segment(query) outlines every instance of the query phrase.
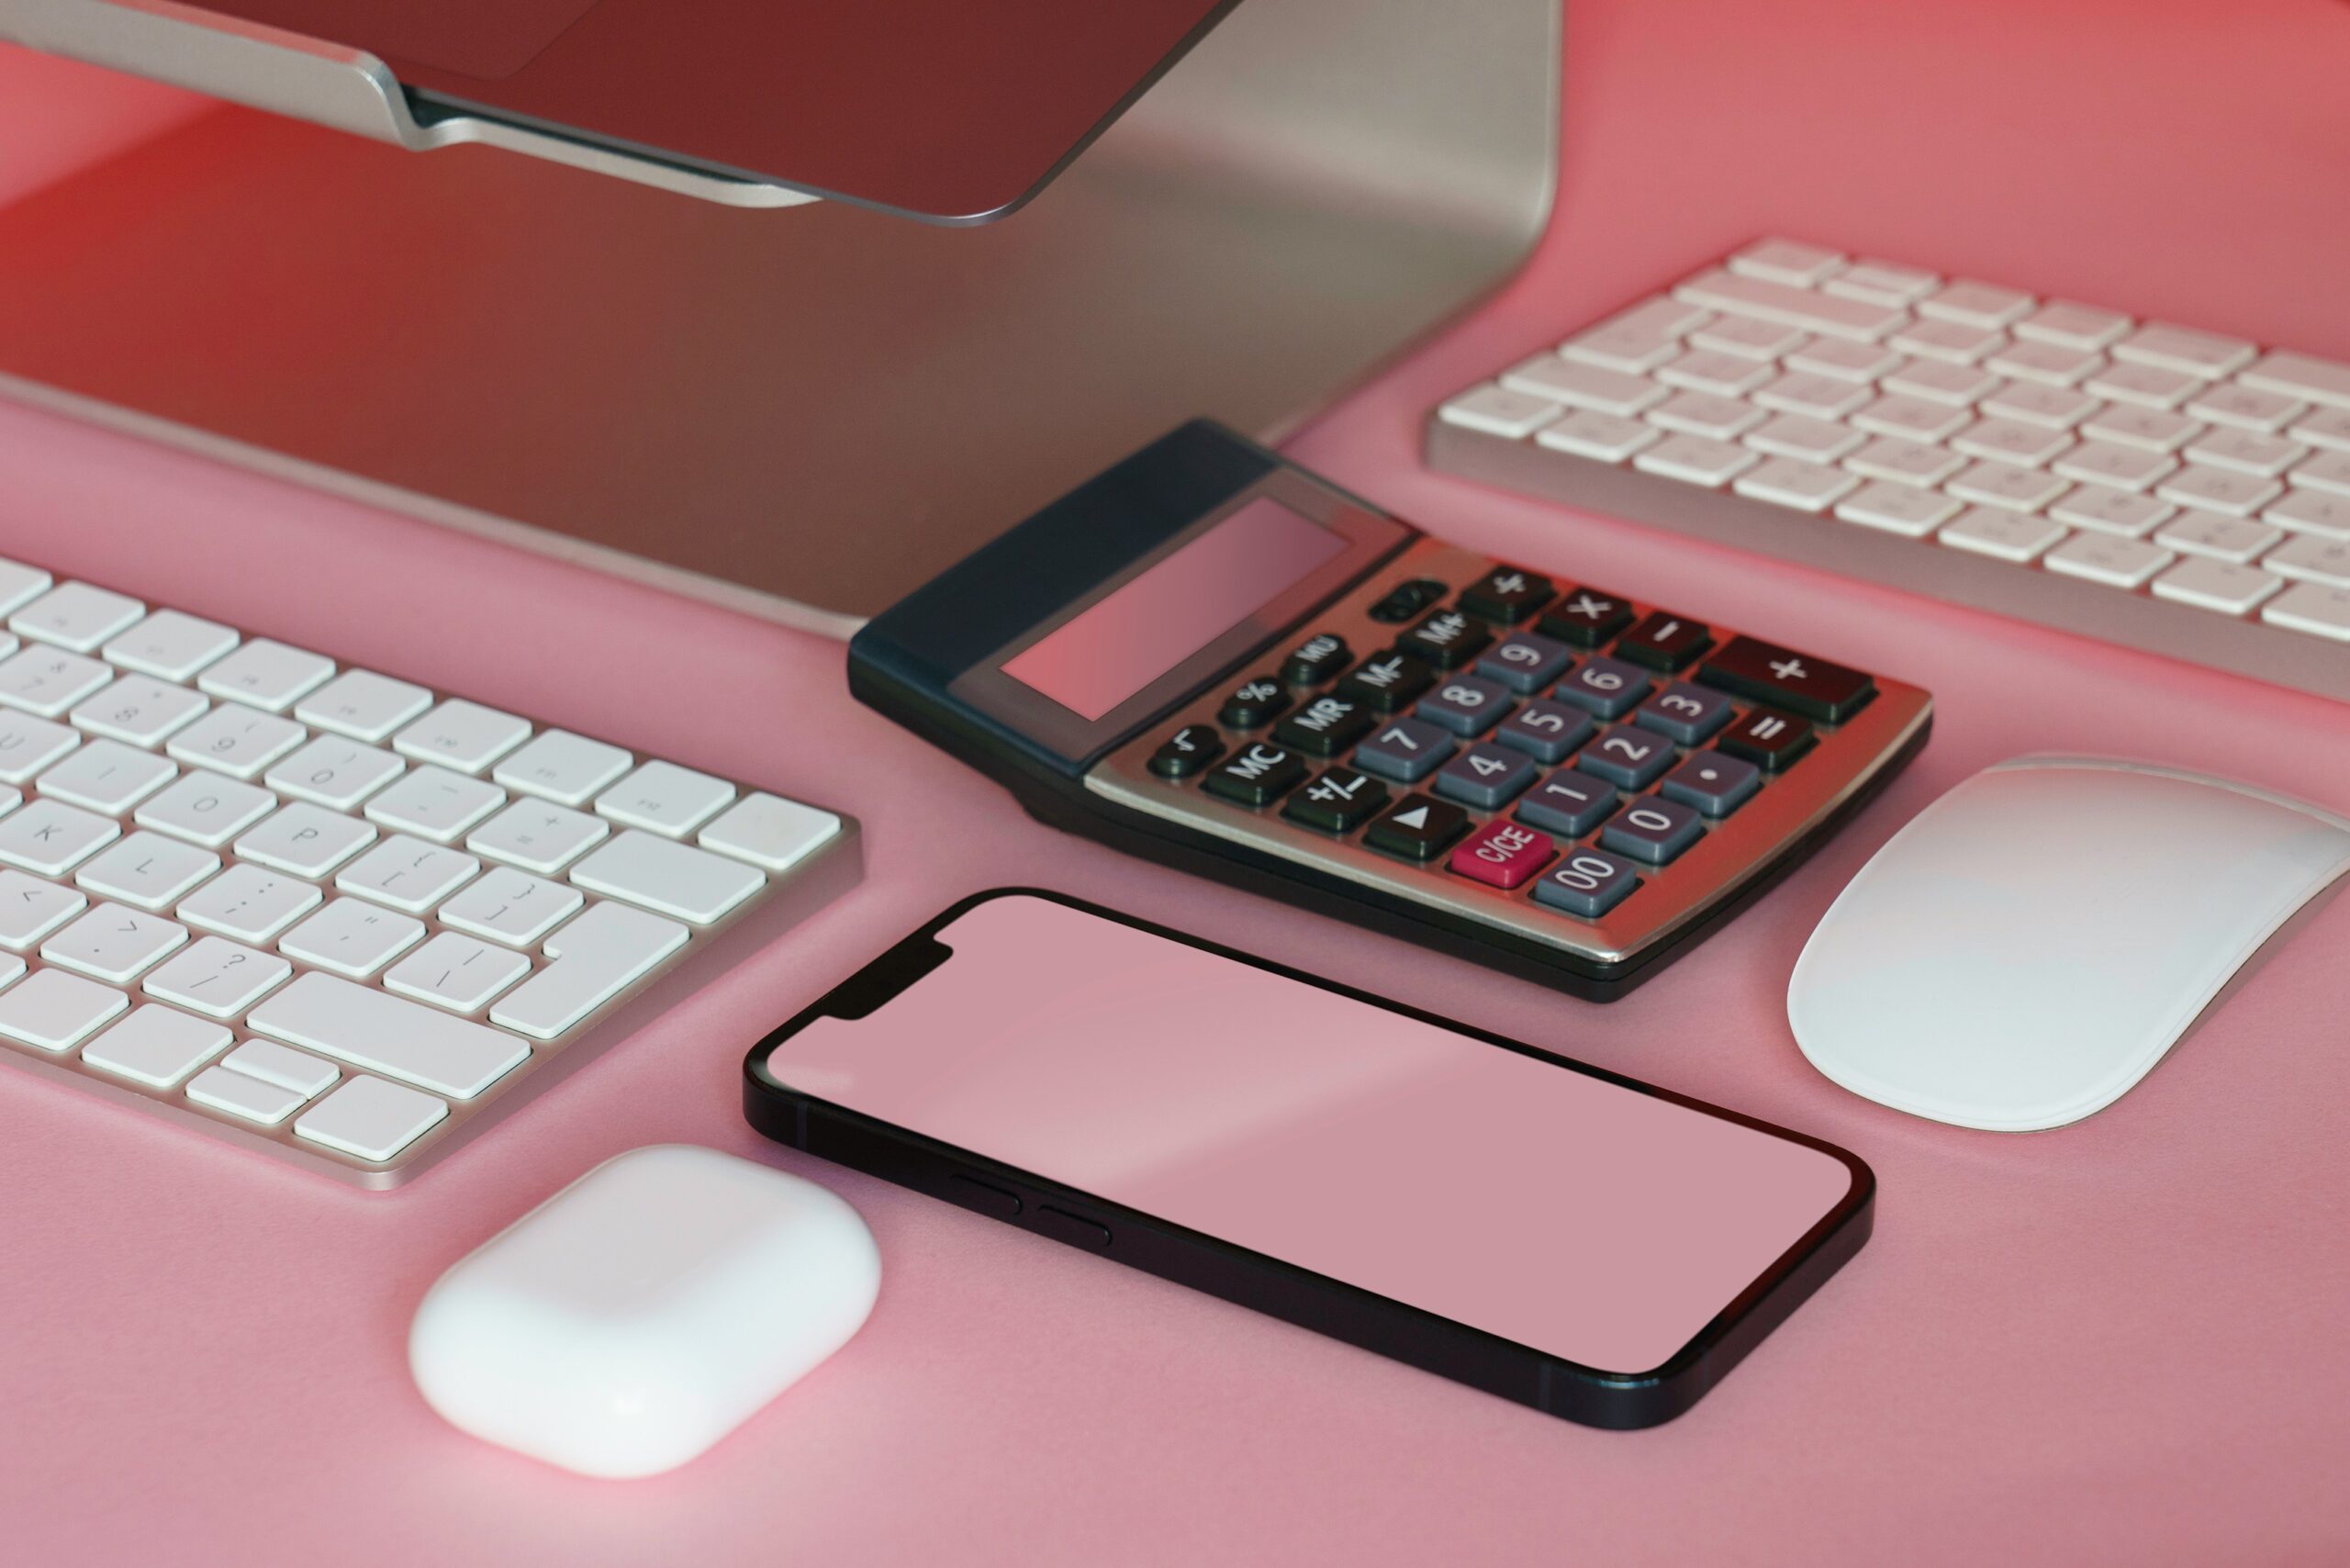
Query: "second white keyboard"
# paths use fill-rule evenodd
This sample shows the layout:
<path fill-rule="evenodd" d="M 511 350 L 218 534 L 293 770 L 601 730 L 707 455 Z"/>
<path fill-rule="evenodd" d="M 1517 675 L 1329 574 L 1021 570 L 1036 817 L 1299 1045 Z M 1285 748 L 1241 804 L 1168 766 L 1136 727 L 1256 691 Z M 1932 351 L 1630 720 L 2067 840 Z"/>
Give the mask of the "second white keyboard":
<path fill-rule="evenodd" d="M 2350 365 L 1997 286 L 1781 240 L 1761 241 L 1448 400 L 1430 415 L 1427 453 L 1437 468 L 2342 699 L 2350 699 Z"/>
<path fill-rule="evenodd" d="M 0 1043 L 17 1062 L 95 1086 L 222 1137 L 371 1187 L 404 1180 L 540 1087 L 856 882 L 856 826 L 834 813 L 300 649 L 15 562 L 0 563 Z"/>

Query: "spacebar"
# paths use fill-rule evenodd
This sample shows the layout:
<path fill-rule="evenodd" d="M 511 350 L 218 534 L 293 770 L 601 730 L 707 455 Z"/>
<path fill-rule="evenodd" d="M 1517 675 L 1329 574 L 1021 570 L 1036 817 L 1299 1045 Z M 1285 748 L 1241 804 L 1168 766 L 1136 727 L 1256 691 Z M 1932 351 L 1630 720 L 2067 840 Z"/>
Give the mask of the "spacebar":
<path fill-rule="evenodd" d="M 247 1025 L 259 1033 L 457 1098 L 476 1096 L 530 1056 L 530 1046 L 513 1036 L 443 1014 L 432 1008 L 313 970 L 248 1014 Z"/>

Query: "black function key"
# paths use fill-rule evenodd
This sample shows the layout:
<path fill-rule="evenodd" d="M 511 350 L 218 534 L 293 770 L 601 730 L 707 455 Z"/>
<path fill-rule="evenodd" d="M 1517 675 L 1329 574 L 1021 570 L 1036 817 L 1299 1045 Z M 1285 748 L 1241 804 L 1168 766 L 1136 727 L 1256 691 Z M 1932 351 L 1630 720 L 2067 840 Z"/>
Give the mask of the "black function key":
<path fill-rule="evenodd" d="M 1257 728 L 1287 710 L 1292 700 L 1281 682 L 1271 676 L 1258 676 L 1243 683 L 1229 694 L 1217 714 L 1218 722 L 1228 728 L 1241 730 Z"/>
<path fill-rule="evenodd" d="M 1266 805 L 1296 787 L 1306 777 L 1305 764 L 1290 749 L 1260 742 L 1248 745 L 1206 776 L 1204 790 L 1244 806 Z"/>
<path fill-rule="evenodd" d="M 1774 702 L 1816 721 L 1840 722 L 1860 710 L 1875 695 L 1871 676 L 1746 636 L 1738 636 L 1707 658 L 1697 674 L 1702 682 L 1745 697 Z"/>
<path fill-rule="evenodd" d="M 1399 624 L 1412 620 L 1441 599 L 1447 591 L 1446 584 L 1434 579 L 1417 578 L 1400 584 L 1367 611 L 1372 620 L 1390 624 Z"/>
<path fill-rule="evenodd" d="M 1225 745 L 1217 731 L 1211 725 L 1196 724 L 1185 726 L 1166 740 L 1149 759 L 1148 767 L 1155 775 L 1172 779 L 1187 778 L 1204 768 L 1224 752 Z"/>
<path fill-rule="evenodd" d="M 1509 626 L 1516 625 L 1553 598 L 1556 590 L 1550 579 L 1512 566 L 1497 566 L 1462 590 L 1458 604 L 1474 615 Z"/>
<path fill-rule="evenodd" d="M 1433 684 L 1435 674 L 1423 660 L 1393 650 L 1363 662 L 1342 680 L 1336 691 L 1339 697 L 1362 703 L 1367 709 L 1382 713 L 1392 713 L 1407 707 Z"/>
<path fill-rule="evenodd" d="M 1330 694 L 1313 697 L 1304 708 L 1281 722 L 1273 732 L 1275 741 L 1311 756 L 1327 757 L 1348 749 L 1367 734 L 1376 721 L 1373 715 L 1359 704 Z"/>
<path fill-rule="evenodd" d="M 1451 670 L 1469 663 L 1493 641 L 1492 633 L 1459 609 L 1445 609 L 1430 614 L 1398 640 L 1398 650 L 1416 655 L 1441 670 Z"/>
<path fill-rule="evenodd" d="M 1472 821 L 1461 808 L 1416 792 L 1405 796 L 1392 811 L 1373 823 L 1364 841 L 1371 846 L 1408 860 L 1423 862 L 1435 858 L 1466 832 Z"/>
<path fill-rule="evenodd" d="M 1310 638 L 1290 654 L 1281 671 L 1283 679 L 1293 685 L 1318 685 L 1329 679 L 1346 666 L 1352 655 L 1345 641 L 1334 633 L 1323 633 Z"/>
<path fill-rule="evenodd" d="M 1633 621 L 1632 604 L 1620 597 L 1590 588 L 1576 588 L 1567 590 L 1539 622 L 1539 631 L 1579 647 L 1594 647 L 1603 643 Z"/>
<path fill-rule="evenodd" d="M 1717 749 L 1753 763 L 1768 773 L 1781 772 L 1810 748 L 1815 739 L 1812 726 L 1803 720 L 1758 708 L 1752 710 L 1715 740 Z"/>
<path fill-rule="evenodd" d="M 1352 832 L 1375 816 L 1389 801 L 1389 791 L 1382 781 L 1349 767 L 1328 768 L 1321 777 L 1290 798 L 1281 813 L 1288 819 L 1322 831 L 1340 834 Z"/>
<path fill-rule="evenodd" d="M 1713 644 L 1709 629 L 1701 623 L 1663 611 L 1653 611 L 1620 637 L 1613 653 L 1618 657 L 1665 673 L 1678 673 Z"/>

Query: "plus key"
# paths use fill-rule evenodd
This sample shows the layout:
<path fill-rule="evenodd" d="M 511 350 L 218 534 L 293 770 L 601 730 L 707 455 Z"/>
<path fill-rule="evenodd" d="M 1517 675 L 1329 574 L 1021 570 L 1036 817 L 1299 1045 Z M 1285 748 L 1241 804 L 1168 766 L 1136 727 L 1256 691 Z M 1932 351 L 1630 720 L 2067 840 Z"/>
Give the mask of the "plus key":
<path fill-rule="evenodd" d="M 1764 700 L 1820 722 L 1841 722 L 1863 707 L 1874 694 L 1874 679 L 1867 674 L 1745 636 L 1738 636 L 1720 648 L 1699 667 L 1698 679 L 1705 684 L 1748 698 Z"/>

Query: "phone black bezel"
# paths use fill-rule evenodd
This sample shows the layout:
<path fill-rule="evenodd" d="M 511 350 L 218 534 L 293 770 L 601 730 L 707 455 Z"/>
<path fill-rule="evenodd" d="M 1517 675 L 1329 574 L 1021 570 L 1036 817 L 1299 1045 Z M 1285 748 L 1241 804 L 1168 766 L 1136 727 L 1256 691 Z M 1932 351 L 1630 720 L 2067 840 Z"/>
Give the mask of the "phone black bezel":
<path fill-rule="evenodd" d="M 1655 1426 L 1684 1412 L 1862 1246 L 1872 1227 L 1874 1176 L 1851 1151 L 1811 1137 L 1047 889 L 1000 888 L 962 898 L 761 1039 L 744 1058 L 744 1111 L 753 1127 L 776 1141 L 1080 1248 L 1064 1222 L 1039 1217 L 1048 1212 L 1104 1227 L 1112 1238 L 1104 1253 L 1117 1261 L 1567 1419 L 1614 1430 Z M 834 1103 L 776 1081 L 765 1067 L 777 1046 L 819 1017 L 863 1018 L 952 955 L 936 933 L 978 905 L 1005 897 L 1039 898 L 1812 1148 L 1837 1159 L 1852 1177 L 1846 1196 L 1664 1363 L 1629 1375 L 1593 1369 L 1157 1217 Z"/>

